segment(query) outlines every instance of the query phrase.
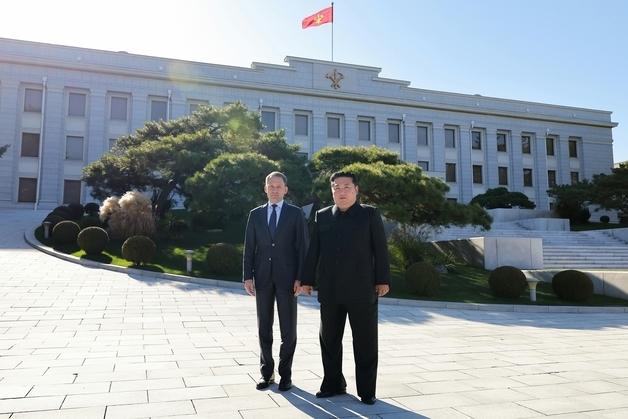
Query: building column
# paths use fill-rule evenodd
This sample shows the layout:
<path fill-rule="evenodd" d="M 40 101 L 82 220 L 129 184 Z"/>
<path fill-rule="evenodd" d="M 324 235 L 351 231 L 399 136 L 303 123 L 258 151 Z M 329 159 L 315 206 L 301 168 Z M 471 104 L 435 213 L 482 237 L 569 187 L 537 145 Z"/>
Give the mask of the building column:
<path fill-rule="evenodd" d="M 523 157 L 521 143 L 521 137 L 520 133 L 511 132 L 511 141 L 509 147 L 509 167 L 511 167 L 513 171 L 511 178 L 513 182 L 512 188 L 508 188 L 512 191 L 523 192 L 524 187 L 523 184 Z"/>
<path fill-rule="evenodd" d="M 62 200 L 63 186 L 63 175 L 65 156 L 65 139 L 63 123 L 65 119 L 64 93 L 63 86 L 57 86 L 49 81 L 46 90 L 46 101 L 44 113 L 44 136 L 43 140 L 41 162 L 42 166 L 41 177 L 37 182 L 41 182 L 40 189 L 39 208 L 53 208 L 61 204 Z"/>
<path fill-rule="evenodd" d="M 461 127 L 459 129 L 459 138 L 460 138 L 458 150 L 459 176 L 457 180 L 459 187 L 459 200 L 463 203 L 468 203 L 473 197 L 473 172 L 471 154 L 471 142 L 470 127 Z"/>
<path fill-rule="evenodd" d="M 558 184 L 571 184 L 570 168 L 569 145 L 569 137 L 566 135 L 559 135 L 556 141 L 557 165 L 558 171 L 557 175 L 558 179 Z"/>
<path fill-rule="evenodd" d="M 533 174 L 533 178 L 536 197 L 536 209 L 543 210 L 549 210 L 549 198 L 547 192 L 548 187 L 547 160 L 545 133 L 543 132 L 537 132 L 532 140 L 534 144 L 533 150 L 534 154 L 534 161 L 535 165 Z"/>
<path fill-rule="evenodd" d="M 310 137 L 311 150 L 312 154 L 327 146 L 327 128 L 326 113 L 321 111 L 313 111 L 311 115 L 312 119 Z"/>
<path fill-rule="evenodd" d="M 0 207 L 12 204 L 17 201 L 18 175 L 19 156 L 21 137 L 20 132 L 17 131 L 17 120 L 16 115 L 22 111 L 17 107 L 20 102 L 18 97 L 19 91 L 19 84 L 8 81 L 2 81 L 0 88 L 0 126 L 3 128 L 0 131 L 0 146 L 10 145 L 3 156 L 0 166 Z"/>
<path fill-rule="evenodd" d="M 344 134 L 343 141 L 345 145 L 352 146 L 359 146 L 358 141 L 358 120 L 356 115 L 352 114 L 350 115 L 345 115 L 344 120 Z"/>
<path fill-rule="evenodd" d="M 434 124 L 432 132 L 431 157 L 433 167 L 431 171 L 439 172 L 443 174 L 443 180 L 445 175 L 445 141 L 444 126 L 441 122 L 441 124 Z"/>
<path fill-rule="evenodd" d="M 484 146 L 484 151 L 486 168 L 487 178 L 487 184 L 488 188 L 494 188 L 499 186 L 498 167 L 496 144 L 496 136 L 497 130 L 493 128 L 487 128 L 485 131 L 485 136 L 486 138 Z"/>

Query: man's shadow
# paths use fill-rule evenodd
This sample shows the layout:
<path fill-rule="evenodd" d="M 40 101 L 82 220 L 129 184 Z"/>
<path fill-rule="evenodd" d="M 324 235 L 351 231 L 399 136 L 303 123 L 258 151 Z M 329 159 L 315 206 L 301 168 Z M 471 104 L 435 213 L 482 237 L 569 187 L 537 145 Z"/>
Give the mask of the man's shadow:
<path fill-rule="evenodd" d="M 316 398 L 314 394 L 308 392 L 293 386 L 291 390 L 284 392 L 277 392 L 276 394 L 283 396 L 287 402 L 305 414 L 313 418 L 339 418 L 358 417 L 369 418 L 374 417 L 397 418 L 429 418 L 416 413 L 399 406 L 378 399 L 374 405 L 367 405 L 361 402 L 359 398 L 350 394 L 335 396 L 331 398 Z"/>

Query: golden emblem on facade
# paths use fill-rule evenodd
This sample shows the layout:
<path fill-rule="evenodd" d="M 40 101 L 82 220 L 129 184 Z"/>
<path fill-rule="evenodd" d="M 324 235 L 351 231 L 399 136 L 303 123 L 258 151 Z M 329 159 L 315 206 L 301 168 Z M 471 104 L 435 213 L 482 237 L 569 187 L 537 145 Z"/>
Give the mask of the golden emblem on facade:
<path fill-rule="evenodd" d="M 335 89 L 339 89 L 340 87 L 340 82 L 343 78 L 344 80 L 344 75 L 341 73 L 336 70 L 338 69 L 334 69 L 332 73 L 328 73 L 324 76 L 328 79 L 331 80 L 331 87 Z"/>

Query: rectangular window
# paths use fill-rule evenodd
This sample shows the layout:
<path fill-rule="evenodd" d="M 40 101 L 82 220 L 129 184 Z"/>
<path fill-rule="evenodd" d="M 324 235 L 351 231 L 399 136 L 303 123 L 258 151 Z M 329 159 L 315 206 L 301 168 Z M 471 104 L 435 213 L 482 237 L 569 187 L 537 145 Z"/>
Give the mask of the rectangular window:
<path fill-rule="evenodd" d="M 555 155 L 554 144 L 554 138 L 548 137 L 546 139 L 546 152 L 547 156 L 553 156 Z"/>
<path fill-rule="evenodd" d="M 569 140 L 569 157 L 572 158 L 576 158 L 578 157 L 577 146 L 577 141 L 575 140 Z"/>
<path fill-rule="evenodd" d="M 426 126 L 417 126 L 417 145 L 420 146 L 427 146 L 429 145 L 428 140 L 428 127 Z"/>
<path fill-rule="evenodd" d="M 302 136 L 308 136 L 309 131 L 308 120 L 309 120 L 308 115 L 299 114 L 295 114 L 295 135 Z"/>
<path fill-rule="evenodd" d="M 63 204 L 67 204 L 76 203 L 80 203 L 81 199 L 80 200 L 81 194 L 81 180 L 64 180 Z"/>
<path fill-rule="evenodd" d="M 19 178 L 18 193 L 18 202 L 36 202 L 37 179 L 35 178 Z"/>
<path fill-rule="evenodd" d="M 457 198 L 446 198 L 446 202 L 447 201 L 451 203 L 457 203 Z"/>
<path fill-rule="evenodd" d="M 454 148 L 456 147 L 455 134 L 455 130 L 453 129 L 445 129 L 445 147 L 448 148 Z"/>
<path fill-rule="evenodd" d="M 327 118 L 327 136 L 328 138 L 339 139 L 341 138 L 340 133 L 340 128 L 341 122 L 339 117 L 335 117 L 329 116 Z"/>
<path fill-rule="evenodd" d="M 571 180 L 571 184 L 573 185 L 579 183 L 579 172 L 570 172 Z"/>
<path fill-rule="evenodd" d="M 271 132 L 276 130 L 276 112 L 268 110 L 262 110 L 261 115 L 261 119 L 263 127 L 263 131 L 266 132 Z"/>
<path fill-rule="evenodd" d="M 108 140 L 109 150 L 110 150 L 114 147 L 117 141 L 117 139 L 115 138 L 111 138 Z"/>
<path fill-rule="evenodd" d="M 41 113 L 42 107 L 42 90 L 40 89 L 26 88 L 24 96 L 24 112 L 30 112 Z"/>
<path fill-rule="evenodd" d="M 83 148 L 84 138 L 80 136 L 66 136 L 66 151 L 65 160 L 83 160 Z"/>
<path fill-rule="evenodd" d="M 482 166 L 480 165 L 473 165 L 473 183 L 476 184 L 481 184 L 483 183 L 483 179 Z"/>
<path fill-rule="evenodd" d="M 548 170 L 548 187 L 552 188 L 553 187 L 557 186 L 556 177 L 556 171 L 554 170 Z"/>
<path fill-rule="evenodd" d="M 195 112 L 202 106 L 207 106 L 210 104 L 206 101 L 200 100 L 189 100 L 188 103 L 189 110 L 189 114 L 193 114 Z"/>
<path fill-rule="evenodd" d="M 69 93 L 68 104 L 68 116 L 83 117 L 85 116 L 86 102 L 86 94 L 76 93 Z"/>
<path fill-rule="evenodd" d="M 429 161 L 418 161 L 417 164 L 422 170 L 426 172 L 429 171 Z"/>
<path fill-rule="evenodd" d="M 21 157 L 39 157 L 39 147 L 40 135 L 37 133 L 22 133 Z"/>
<path fill-rule="evenodd" d="M 150 101 L 151 107 L 151 120 L 154 121 L 163 120 L 163 121 L 167 120 L 167 100 L 158 100 L 154 99 Z"/>
<path fill-rule="evenodd" d="M 500 152 L 505 152 L 507 151 L 506 144 L 506 134 L 504 133 L 497 133 L 497 151 Z"/>
<path fill-rule="evenodd" d="M 446 182 L 456 182 L 456 164 L 454 163 L 446 163 Z"/>
<path fill-rule="evenodd" d="M 498 179 L 499 185 L 508 185 L 508 168 L 506 167 L 498 167 Z"/>
<path fill-rule="evenodd" d="M 524 186 L 527 187 L 531 187 L 533 186 L 532 175 L 532 169 L 531 169 L 525 168 L 527 169 L 523 169 L 523 174 Z"/>
<path fill-rule="evenodd" d="M 361 141 L 371 141 L 371 122 L 370 120 L 360 119 L 358 122 L 359 127 L 358 140 Z"/>
<path fill-rule="evenodd" d="M 527 135 L 525 135 L 521 136 L 522 153 L 525 154 L 531 154 L 531 137 Z"/>
<path fill-rule="evenodd" d="M 110 120 L 127 120 L 128 116 L 128 98 L 124 97 L 112 96 L 110 100 L 111 100 L 110 107 Z"/>
<path fill-rule="evenodd" d="M 483 149 L 482 148 L 482 141 L 481 132 L 479 131 L 472 131 L 471 135 L 472 137 L 472 149 L 479 150 Z"/>
<path fill-rule="evenodd" d="M 400 143 L 400 123 L 396 122 L 388 122 L 388 139 L 390 143 Z"/>

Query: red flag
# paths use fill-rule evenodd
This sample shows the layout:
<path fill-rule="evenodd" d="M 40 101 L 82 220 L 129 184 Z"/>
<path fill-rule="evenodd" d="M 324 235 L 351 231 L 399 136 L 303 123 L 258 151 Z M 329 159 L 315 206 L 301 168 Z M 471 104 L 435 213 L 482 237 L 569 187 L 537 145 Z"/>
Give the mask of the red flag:
<path fill-rule="evenodd" d="M 333 10 L 332 6 L 327 8 L 323 9 L 316 13 L 303 19 L 302 22 L 302 29 L 305 29 L 309 27 L 319 26 L 328 23 L 333 22 Z"/>

